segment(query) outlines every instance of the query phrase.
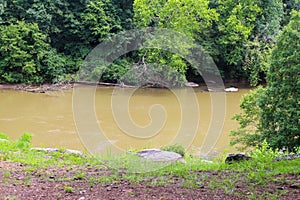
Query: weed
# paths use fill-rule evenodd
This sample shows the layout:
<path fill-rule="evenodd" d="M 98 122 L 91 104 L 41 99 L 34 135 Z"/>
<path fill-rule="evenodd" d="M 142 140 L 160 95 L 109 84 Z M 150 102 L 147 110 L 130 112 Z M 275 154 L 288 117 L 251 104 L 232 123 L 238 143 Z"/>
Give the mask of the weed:
<path fill-rule="evenodd" d="M 65 186 L 64 189 L 65 192 L 68 193 L 73 193 L 74 191 L 73 187 L 69 186 Z"/>
<path fill-rule="evenodd" d="M 95 183 L 97 182 L 97 178 L 95 177 L 90 177 L 88 180 L 89 186 L 91 190 L 93 188 Z"/>
<path fill-rule="evenodd" d="M 31 180 L 31 176 L 29 175 L 25 176 L 24 182 L 25 184 L 25 186 L 29 187 L 31 185 L 31 181 L 29 180 Z"/>
<path fill-rule="evenodd" d="M 0 139 L 9 140 L 9 137 L 3 133 L 0 132 Z"/>
<path fill-rule="evenodd" d="M 11 176 L 11 172 L 7 171 L 5 171 L 4 176 L 4 178 L 10 178 Z"/>
<path fill-rule="evenodd" d="M 195 181 L 191 180 L 185 180 L 182 184 L 181 182 L 181 186 L 188 189 L 197 189 L 198 187 L 197 183 Z"/>
<path fill-rule="evenodd" d="M 57 196 L 57 200 L 58 200 L 62 198 L 62 194 L 61 193 L 57 193 L 56 198 Z"/>
<path fill-rule="evenodd" d="M 76 174 L 74 178 L 76 180 L 80 180 L 84 179 L 86 175 L 84 174 L 86 173 L 82 172 L 77 174 Z"/>

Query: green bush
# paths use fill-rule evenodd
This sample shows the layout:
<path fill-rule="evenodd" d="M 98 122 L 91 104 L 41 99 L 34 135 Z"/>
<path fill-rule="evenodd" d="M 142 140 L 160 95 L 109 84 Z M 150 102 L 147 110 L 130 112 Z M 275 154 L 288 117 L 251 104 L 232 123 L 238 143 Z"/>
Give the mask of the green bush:
<path fill-rule="evenodd" d="M 27 23 L 23 21 L 18 21 L 7 25 L 0 25 L 0 53 L 1 57 L 0 62 L 0 82 L 9 83 L 25 83 L 29 84 L 36 83 L 52 82 L 56 77 L 60 76 L 64 73 L 65 61 L 49 44 L 47 35 L 41 32 L 37 23 Z"/>
<path fill-rule="evenodd" d="M 9 137 L 3 133 L 0 132 L 0 139 L 10 140 L 9 139 Z"/>
<path fill-rule="evenodd" d="M 185 150 L 185 149 L 182 145 L 178 144 L 174 144 L 174 145 L 165 146 L 161 148 L 161 150 L 174 152 L 179 154 L 183 157 L 184 157 L 186 153 Z"/>
<path fill-rule="evenodd" d="M 18 148 L 21 150 L 28 150 L 30 147 L 31 143 L 32 135 L 27 133 L 24 133 L 19 139 L 16 143 Z"/>

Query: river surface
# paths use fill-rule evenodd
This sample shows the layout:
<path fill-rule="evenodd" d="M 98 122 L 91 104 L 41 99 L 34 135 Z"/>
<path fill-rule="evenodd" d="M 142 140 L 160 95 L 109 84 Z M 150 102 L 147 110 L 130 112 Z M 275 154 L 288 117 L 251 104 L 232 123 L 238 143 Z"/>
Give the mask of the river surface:
<path fill-rule="evenodd" d="M 233 151 L 229 144 L 230 140 L 229 131 L 237 128 L 237 122 L 231 119 L 234 114 L 240 112 L 239 105 L 240 100 L 243 94 L 248 93 L 250 89 L 240 89 L 239 92 L 229 93 L 222 93 L 221 101 L 218 105 L 212 106 L 212 93 L 206 92 L 201 92 L 201 88 L 187 89 L 178 89 L 174 91 L 166 89 L 117 89 L 109 87 L 105 88 L 98 88 L 94 94 L 94 112 L 99 129 L 105 136 L 107 141 L 120 150 L 124 150 L 142 148 L 156 148 L 176 142 L 180 143 L 181 140 L 191 153 L 197 155 L 201 154 L 201 149 L 205 144 L 209 144 L 210 152 L 216 154 L 226 151 Z M 7 134 L 10 138 L 14 140 L 18 138 L 25 132 L 32 134 L 33 136 L 32 142 L 34 146 L 47 147 L 62 147 L 74 149 L 83 150 L 89 145 L 86 141 L 82 141 L 81 129 L 76 128 L 77 123 L 74 119 L 74 115 L 73 108 L 80 109 L 72 104 L 73 90 L 59 91 L 53 91 L 45 93 L 33 93 L 10 90 L 0 90 L 0 132 Z M 212 113 L 220 115 L 225 121 L 215 120 Z M 221 131 L 219 136 L 218 131 L 213 129 L 215 127 Z M 227 111 L 223 113 L 223 105 Z M 83 87 L 82 96 L 85 95 Z M 213 131 L 213 135 L 208 134 Z M 208 143 L 204 141 L 208 139 Z"/>

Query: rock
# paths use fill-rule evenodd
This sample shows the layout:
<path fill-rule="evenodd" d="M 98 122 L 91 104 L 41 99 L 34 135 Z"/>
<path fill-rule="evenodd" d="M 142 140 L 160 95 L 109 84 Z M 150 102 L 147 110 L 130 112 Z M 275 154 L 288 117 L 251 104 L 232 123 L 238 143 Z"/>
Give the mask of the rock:
<path fill-rule="evenodd" d="M 31 150 L 40 151 L 46 152 L 49 153 L 57 152 L 60 151 L 56 148 L 31 148 Z"/>
<path fill-rule="evenodd" d="M 179 154 L 174 152 L 160 150 L 158 149 L 145 149 L 147 150 L 143 150 L 136 153 L 138 156 L 152 161 L 163 162 L 174 162 L 178 161 L 184 163 L 186 163 L 185 159 Z"/>
<path fill-rule="evenodd" d="M 58 152 L 61 150 L 57 148 L 31 148 L 31 150 L 40 151 L 46 152 L 49 153 Z M 84 153 L 78 150 L 75 150 L 67 149 L 63 152 L 61 153 L 71 154 L 75 155 L 84 156 Z"/>
<path fill-rule="evenodd" d="M 300 183 L 295 183 L 291 185 L 290 184 L 290 188 L 296 189 L 300 189 Z"/>
<path fill-rule="evenodd" d="M 252 159 L 251 157 L 244 154 L 230 154 L 226 157 L 225 161 L 226 163 L 231 164 L 235 162 L 244 161 L 244 160 L 248 160 Z"/>
<path fill-rule="evenodd" d="M 66 148 L 65 153 L 70 154 L 79 155 L 80 156 L 84 156 L 83 152 L 82 152 L 78 150 L 67 149 Z"/>
<path fill-rule="evenodd" d="M 290 155 L 285 155 L 274 159 L 274 161 L 289 160 L 294 160 L 292 159 L 300 158 L 300 154 L 288 154 Z"/>
<path fill-rule="evenodd" d="M 189 82 L 185 84 L 185 86 L 190 87 L 199 87 L 199 84 L 197 84 L 193 82 Z"/>
<path fill-rule="evenodd" d="M 228 87 L 230 88 L 225 88 L 224 91 L 227 92 L 238 92 L 239 89 L 234 87 Z"/>

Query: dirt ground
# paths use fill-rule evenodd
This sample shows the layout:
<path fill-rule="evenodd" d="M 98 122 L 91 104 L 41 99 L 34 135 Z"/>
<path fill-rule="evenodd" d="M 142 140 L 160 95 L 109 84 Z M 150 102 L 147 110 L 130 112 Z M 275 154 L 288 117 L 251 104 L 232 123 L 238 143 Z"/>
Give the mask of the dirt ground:
<path fill-rule="evenodd" d="M 70 169 L 58 168 L 31 170 L 22 164 L 4 161 L 0 161 L 0 200 L 13 200 L 18 199 L 22 200 L 53 199 L 79 200 L 110 199 L 189 199 L 217 199 L 226 199 L 230 200 L 255 198 L 256 193 L 261 196 L 265 193 L 269 193 L 269 195 L 262 199 L 267 199 L 271 196 L 279 191 L 285 194 L 280 195 L 277 199 L 285 199 L 295 200 L 300 199 L 300 182 L 297 176 L 293 175 L 278 175 L 277 179 L 282 181 L 275 181 L 265 185 L 256 185 L 253 192 L 245 182 L 241 181 L 234 183 L 234 187 L 229 191 L 223 190 L 225 188 L 211 187 L 210 180 L 217 180 L 222 176 L 231 176 L 225 172 L 193 172 L 196 176 L 203 177 L 205 176 L 210 179 L 200 180 L 201 184 L 196 187 L 183 186 L 181 177 L 172 177 L 167 185 L 152 184 L 155 180 L 144 181 L 136 183 L 123 180 L 114 181 L 106 184 L 93 181 L 91 177 L 102 177 L 110 173 L 108 170 L 89 167 L 79 169 L 75 167 Z M 84 177 L 73 176 L 80 171 L 84 171 L 85 175 Z"/>

